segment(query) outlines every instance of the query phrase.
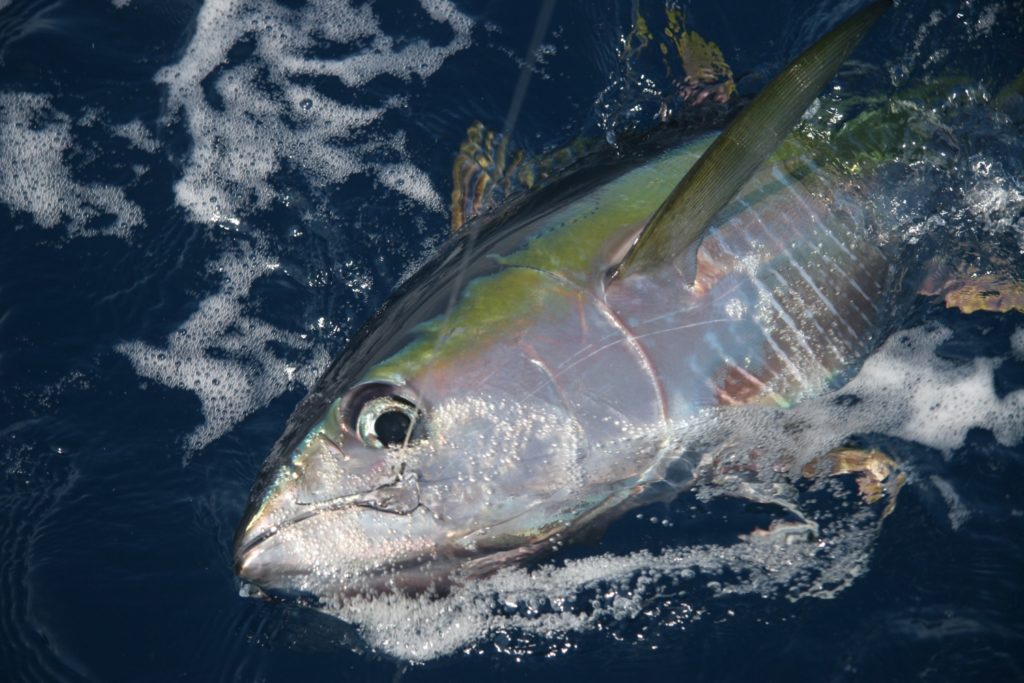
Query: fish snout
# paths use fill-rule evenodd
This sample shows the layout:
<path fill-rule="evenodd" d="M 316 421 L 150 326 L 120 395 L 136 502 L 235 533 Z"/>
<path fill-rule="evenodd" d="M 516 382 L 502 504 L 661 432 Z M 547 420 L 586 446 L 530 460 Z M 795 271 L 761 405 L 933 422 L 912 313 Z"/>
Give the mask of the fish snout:
<path fill-rule="evenodd" d="M 274 540 L 272 536 L 265 536 L 253 542 L 236 542 L 234 557 L 234 572 L 243 581 L 264 588 L 282 587 L 282 577 L 286 575 L 297 575 L 301 570 L 289 556 L 284 546 Z"/>
<path fill-rule="evenodd" d="M 274 539 L 283 524 L 292 522 L 294 516 L 288 514 L 281 492 L 274 487 L 260 498 L 251 501 L 236 532 L 233 545 L 234 573 L 244 580 L 262 586 L 267 585 L 266 580 L 272 566 L 283 566 L 282 562 L 286 559 L 279 544 Z"/>
<path fill-rule="evenodd" d="M 244 581 L 272 593 L 293 594 L 344 595 L 382 590 L 394 580 L 394 569 L 424 555 L 438 540 L 435 526 L 421 504 L 419 483 L 415 473 L 405 472 L 378 477 L 368 483 L 369 477 L 332 479 L 333 491 L 307 487 L 299 471 L 297 477 L 289 475 L 281 478 L 250 503 L 234 540 L 233 565 L 235 574 Z"/>

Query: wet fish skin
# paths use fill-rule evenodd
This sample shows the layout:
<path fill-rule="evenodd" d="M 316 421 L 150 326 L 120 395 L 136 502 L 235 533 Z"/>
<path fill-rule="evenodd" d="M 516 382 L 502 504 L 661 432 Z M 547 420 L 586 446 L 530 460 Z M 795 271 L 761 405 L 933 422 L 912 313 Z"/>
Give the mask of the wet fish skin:
<path fill-rule="evenodd" d="M 677 458 L 679 437 L 727 404 L 758 402 L 786 404 L 825 387 L 837 372 L 854 366 L 874 344 L 889 281 L 887 257 L 868 240 L 856 198 L 837 189 L 828 207 L 794 184 L 758 200 L 757 210 L 741 206 L 705 239 L 700 251 L 696 289 L 675 287 L 671 270 L 601 284 L 584 284 L 603 266 L 554 273 L 521 265 L 495 269 L 488 255 L 509 229 L 484 234 L 476 249 L 486 272 L 475 286 L 502 288 L 523 301 L 500 329 L 480 329 L 469 346 L 450 353 L 425 352 L 436 360 L 412 375 L 416 361 L 402 330 L 411 310 L 443 312 L 449 292 L 434 283 L 454 283 L 465 243 L 441 255 L 437 279 L 423 275 L 381 315 L 366 336 L 341 358 L 304 403 L 270 459 L 238 540 L 239 573 L 266 588 L 326 595 L 383 590 L 418 590 L 485 572 L 545 550 L 590 524 L 643 501 L 642 490 L 662 481 L 671 465 L 673 483 L 680 488 L 692 480 L 700 461 Z M 353 406 L 383 388 L 410 397 L 424 411 L 423 437 L 403 448 L 373 449 L 360 443 L 351 423 Z M 537 259 L 551 259 L 560 247 L 528 238 L 593 213 L 594 193 L 519 227 L 519 244 L 532 243 Z M 606 201 L 631 185 L 646 185 L 668 165 L 686 166 L 707 141 L 699 141 L 600 188 Z M 364 496 L 390 488 L 417 501 L 397 512 Z M 603 243 L 610 256 L 636 234 L 636 226 L 622 228 Z"/>
<path fill-rule="evenodd" d="M 607 278 L 645 229 L 648 221 L 715 138 L 707 135 L 639 160 L 601 163 L 531 195 L 457 238 L 415 277 L 332 365 L 294 414 L 261 473 L 235 542 L 236 572 L 266 590 L 311 594 L 330 601 L 359 592 L 436 590 L 541 553 L 668 488 L 678 492 L 693 482 L 701 463 L 684 445 L 721 411 L 737 404 L 787 405 L 821 391 L 865 356 L 883 324 L 896 259 L 872 241 L 859 187 L 804 159 L 801 175 L 783 162 L 763 166 L 721 213 L 703 240 L 624 277 Z M 406 410 L 413 426 L 404 440 L 389 447 L 374 447 L 369 406 L 387 406 L 398 418 Z"/>

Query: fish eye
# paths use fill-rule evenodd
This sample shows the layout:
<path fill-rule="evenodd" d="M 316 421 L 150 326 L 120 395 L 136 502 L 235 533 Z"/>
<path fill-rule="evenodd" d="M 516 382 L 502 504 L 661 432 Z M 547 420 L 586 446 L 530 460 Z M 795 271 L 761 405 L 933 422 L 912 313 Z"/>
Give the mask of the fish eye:
<path fill-rule="evenodd" d="M 365 402 L 360 409 L 356 421 L 356 431 L 363 444 L 376 448 L 383 448 L 403 445 L 418 416 L 417 408 L 406 399 L 392 395 L 374 397 Z"/>

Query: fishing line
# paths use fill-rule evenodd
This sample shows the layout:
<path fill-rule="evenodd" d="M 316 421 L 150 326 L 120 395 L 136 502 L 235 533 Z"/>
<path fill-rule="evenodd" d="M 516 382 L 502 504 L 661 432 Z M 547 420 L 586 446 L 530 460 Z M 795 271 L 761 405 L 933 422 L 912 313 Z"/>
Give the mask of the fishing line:
<path fill-rule="evenodd" d="M 538 53 L 541 42 L 547 33 L 557 0 L 545 0 L 539 11 L 524 63 L 521 67 L 505 122 L 497 154 L 499 158 L 504 156 L 510 137 L 518 119 L 538 57 Z M 444 321 L 441 327 L 442 333 L 438 335 L 431 353 L 432 358 L 436 356 L 440 346 L 448 337 L 448 324 L 458 296 L 478 237 L 480 220 L 470 220 L 468 228 L 469 234 L 464 237 L 463 254 L 444 314 Z M 409 423 L 403 445 L 407 446 L 414 430 L 416 418 Z"/>
<path fill-rule="evenodd" d="M 517 122 L 533 71 L 537 60 L 540 44 L 547 32 L 553 12 L 556 0 L 546 0 L 540 10 L 528 50 L 526 62 L 521 68 L 508 113 L 500 145 L 505 146 Z"/>

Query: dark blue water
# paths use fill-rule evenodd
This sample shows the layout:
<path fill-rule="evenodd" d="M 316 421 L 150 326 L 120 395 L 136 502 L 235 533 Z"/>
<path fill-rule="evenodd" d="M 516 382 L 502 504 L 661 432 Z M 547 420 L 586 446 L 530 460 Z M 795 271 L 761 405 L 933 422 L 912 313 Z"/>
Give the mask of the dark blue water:
<path fill-rule="evenodd" d="M 595 580 L 568 589 L 563 579 L 538 586 L 569 591 L 534 606 L 513 605 L 460 639 L 448 628 L 391 631 L 404 645 L 387 646 L 388 608 L 354 625 L 296 606 L 241 597 L 231 570 L 231 540 L 255 474 L 305 389 L 403 278 L 447 233 L 452 159 L 473 120 L 501 131 L 540 6 L 498 2 L 344 4 L 288 0 L 177 2 L 0 0 L 0 680 L 264 680 L 521 679 L 669 677 L 675 680 L 1024 680 L 1024 447 L 1015 436 L 1024 417 L 1010 402 L 1024 387 L 1024 314 L 962 313 L 929 303 L 909 311 L 902 327 L 938 326 L 948 334 L 921 365 L 946 382 L 975 367 L 978 381 L 963 383 L 966 438 L 938 443 L 882 434 L 871 441 L 905 464 L 910 480 L 848 581 L 827 597 L 800 578 L 746 582 L 750 565 L 668 578 L 639 568 L 613 580 L 594 564 Z M 556 8 L 513 134 L 516 147 L 538 154 L 581 136 L 619 140 L 651 126 L 663 101 L 678 107 L 657 43 L 667 20 L 662 4 L 639 3 L 655 41 L 636 55 L 623 49 L 635 21 L 631 2 L 560 3 Z M 880 92 L 953 74 L 965 78 L 960 96 L 984 101 L 1024 69 L 1024 12 L 1018 1 L 900 3 L 869 38 L 842 82 Z M 992 243 L 1012 254 L 1024 247 L 1020 120 L 995 119 L 966 105 L 931 131 L 953 161 L 935 177 L 959 203 L 919 216 L 911 202 L 902 229 L 926 233 L 940 223 L 984 254 Z M 853 8 L 825 2 L 730 2 L 683 2 L 688 27 L 719 44 L 746 95 L 818 35 Z M 643 549 L 719 543 L 718 536 L 764 523 L 765 510 L 690 497 L 617 523 L 602 543 L 570 550 L 571 557 L 633 557 Z M 560 597 L 576 604 L 563 627 L 529 624 Z M 413 649 L 420 638 L 430 661 L 411 665 L 391 655 Z M 633 600 L 619 611 L 605 590 Z"/>

